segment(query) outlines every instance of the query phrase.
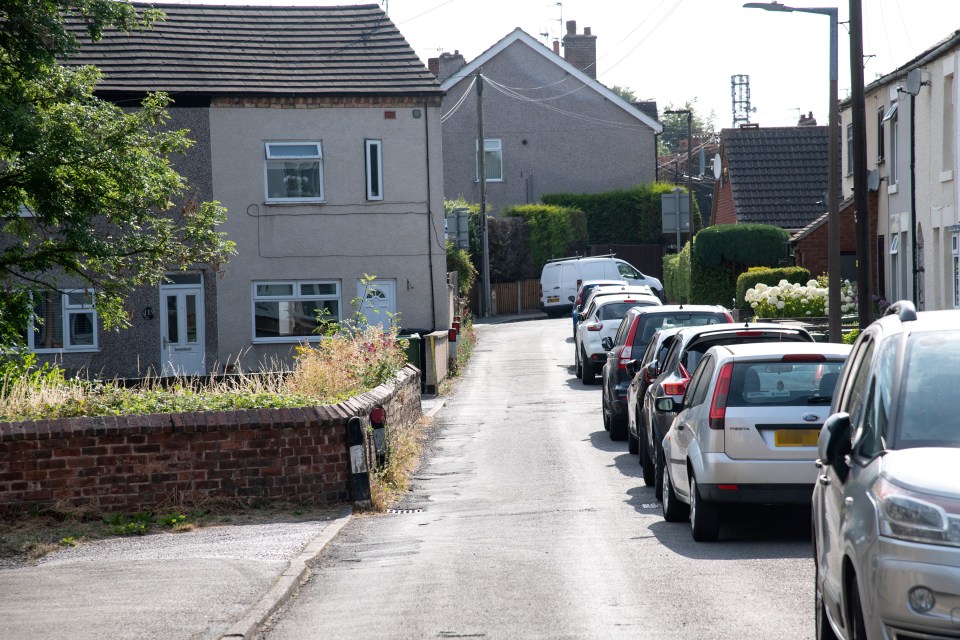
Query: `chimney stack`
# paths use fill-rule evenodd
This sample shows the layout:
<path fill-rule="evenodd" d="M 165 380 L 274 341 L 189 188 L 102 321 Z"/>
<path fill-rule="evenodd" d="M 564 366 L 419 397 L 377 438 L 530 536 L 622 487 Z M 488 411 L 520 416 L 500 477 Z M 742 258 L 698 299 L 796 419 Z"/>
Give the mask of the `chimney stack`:
<path fill-rule="evenodd" d="M 458 50 L 451 54 L 449 53 L 442 53 L 438 60 L 438 70 L 437 77 L 438 81 L 442 83 L 452 76 L 465 66 L 465 60 Z"/>
<path fill-rule="evenodd" d="M 567 33 L 563 38 L 564 56 L 568 62 L 588 75 L 591 79 L 596 79 L 596 36 L 592 35 L 590 27 L 586 27 L 583 34 L 577 34 L 576 20 L 566 21 Z"/>
<path fill-rule="evenodd" d="M 439 58 L 428 58 L 428 69 L 432 75 L 437 76 L 439 75 Z"/>

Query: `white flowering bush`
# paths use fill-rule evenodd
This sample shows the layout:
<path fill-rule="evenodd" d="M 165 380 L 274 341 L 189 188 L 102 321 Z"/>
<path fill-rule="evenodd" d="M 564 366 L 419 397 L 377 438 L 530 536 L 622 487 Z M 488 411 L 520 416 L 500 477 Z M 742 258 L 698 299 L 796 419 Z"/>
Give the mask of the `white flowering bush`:
<path fill-rule="evenodd" d="M 757 318 L 767 318 L 826 317 L 829 312 L 828 306 L 829 296 L 827 284 L 825 278 L 820 281 L 811 278 L 805 285 L 791 283 L 784 279 L 775 286 L 770 286 L 760 283 L 755 287 L 747 290 L 745 300 L 753 309 Z M 857 295 L 855 283 L 845 280 L 841 283 L 841 314 L 852 314 L 857 312 Z"/>

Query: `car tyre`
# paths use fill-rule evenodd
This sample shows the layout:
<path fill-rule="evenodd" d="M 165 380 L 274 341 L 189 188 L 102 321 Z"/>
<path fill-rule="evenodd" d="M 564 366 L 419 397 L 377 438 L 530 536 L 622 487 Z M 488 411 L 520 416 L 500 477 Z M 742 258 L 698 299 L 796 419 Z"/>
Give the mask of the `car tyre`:
<path fill-rule="evenodd" d="M 628 424 L 627 431 L 628 453 L 634 455 L 638 454 L 639 448 L 639 441 L 637 437 L 630 430 Z"/>
<path fill-rule="evenodd" d="M 581 353 L 580 362 L 580 378 L 585 385 L 590 385 L 594 384 L 595 378 L 594 368 L 591 362 L 586 358 L 584 353 Z"/>
<path fill-rule="evenodd" d="M 580 358 L 579 357 L 579 351 L 575 346 L 575 374 L 577 378 L 580 378 L 582 374 Z"/>
<path fill-rule="evenodd" d="M 650 455 L 646 439 L 641 432 L 639 439 L 639 460 L 642 470 L 644 484 L 649 487 L 655 485 L 655 467 Z"/>
<path fill-rule="evenodd" d="M 663 495 L 662 502 L 662 510 L 664 519 L 668 522 L 681 522 L 687 518 L 689 514 L 687 505 L 683 504 L 678 498 L 670 481 L 669 472 L 663 471 L 662 490 Z M 661 459 L 665 455 L 661 453 Z"/>
<path fill-rule="evenodd" d="M 701 542 L 709 542 L 717 540 L 719 535 L 720 517 L 720 510 L 717 504 L 704 500 L 700 494 L 696 478 L 691 473 L 690 500 L 689 508 L 690 512 L 691 532 L 694 540 Z"/>
<path fill-rule="evenodd" d="M 851 579 L 850 610 L 850 640 L 867 640 L 867 636 L 864 617 L 862 609 L 862 604 L 855 574 Z"/>
<path fill-rule="evenodd" d="M 665 473 L 664 462 L 662 456 L 662 448 L 658 447 L 655 451 L 655 458 L 654 462 L 655 470 L 655 481 L 654 485 L 655 489 L 655 496 L 657 500 L 663 500 L 663 480 Z"/>
<path fill-rule="evenodd" d="M 628 435 L 628 428 L 625 420 L 619 419 L 611 415 L 609 419 L 610 429 L 610 438 L 614 441 L 622 441 L 627 439 Z"/>

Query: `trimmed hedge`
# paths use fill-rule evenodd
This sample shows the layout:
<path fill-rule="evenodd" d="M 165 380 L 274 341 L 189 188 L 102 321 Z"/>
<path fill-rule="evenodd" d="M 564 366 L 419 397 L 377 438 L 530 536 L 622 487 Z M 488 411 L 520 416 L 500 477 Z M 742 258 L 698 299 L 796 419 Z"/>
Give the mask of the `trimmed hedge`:
<path fill-rule="evenodd" d="M 690 295 L 691 301 L 697 304 L 717 304 L 729 307 L 735 304 L 737 293 L 737 281 L 740 274 L 752 266 L 780 267 L 786 258 L 789 235 L 784 229 L 770 225 L 750 224 L 729 224 L 707 227 L 696 234 L 691 257 Z"/>
<path fill-rule="evenodd" d="M 690 298 L 690 245 L 688 241 L 679 254 L 671 254 L 664 257 L 663 267 L 664 279 L 664 289 L 670 303 L 680 303 L 689 302 Z"/>
<path fill-rule="evenodd" d="M 582 194 L 565 193 L 545 194 L 542 198 L 544 204 L 573 208 L 583 211 L 586 215 L 588 236 L 591 244 L 662 244 L 664 237 L 661 219 L 661 194 L 670 192 L 678 186 L 667 183 L 652 183 L 627 189 L 600 193 Z M 702 220 L 694 198 L 694 214 L 697 228 L 701 228 Z"/>
<path fill-rule="evenodd" d="M 736 298 L 736 308 L 746 308 L 745 295 L 747 291 L 760 283 L 770 286 L 777 286 L 781 280 L 786 280 L 790 283 L 804 285 L 811 279 L 809 271 L 805 268 L 799 267 L 770 268 L 766 267 L 751 267 L 748 271 L 741 273 L 737 279 Z"/>
<path fill-rule="evenodd" d="M 589 246 L 589 237 L 587 231 L 587 215 L 581 210 L 576 208 L 552 205 L 520 205 L 503 209 L 502 218 L 520 218 L 525 222 L 527 243 L 532 260 L 532 270 L 539 274 L 544 264 L 550 259 L 585 254 Z"/>

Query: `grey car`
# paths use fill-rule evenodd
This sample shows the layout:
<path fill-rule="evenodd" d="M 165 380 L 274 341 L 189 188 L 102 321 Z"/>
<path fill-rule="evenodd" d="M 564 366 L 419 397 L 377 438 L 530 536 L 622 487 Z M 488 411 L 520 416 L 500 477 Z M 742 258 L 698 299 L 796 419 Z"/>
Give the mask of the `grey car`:
<path fill-rule="evenodd" d="M 857 339 L 836 388 L 830 415 L 821 432 L 818 445 L 819 476 L 813 494 L 813 517 L 817 638 L 856 640 L 960 639 L 960 310 L 917 312 L 909 301 L 892 304 L 886 316 L 868 326 Z"/>

